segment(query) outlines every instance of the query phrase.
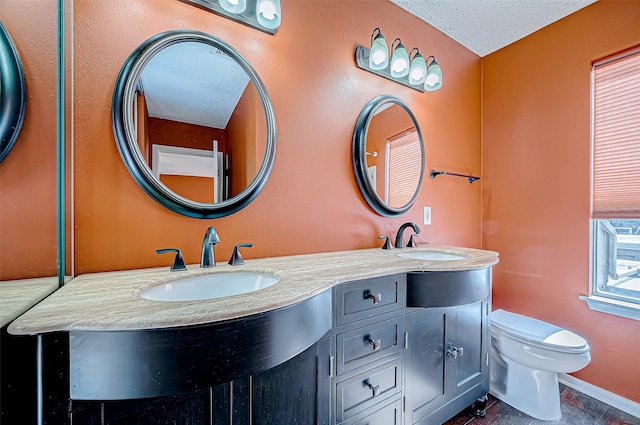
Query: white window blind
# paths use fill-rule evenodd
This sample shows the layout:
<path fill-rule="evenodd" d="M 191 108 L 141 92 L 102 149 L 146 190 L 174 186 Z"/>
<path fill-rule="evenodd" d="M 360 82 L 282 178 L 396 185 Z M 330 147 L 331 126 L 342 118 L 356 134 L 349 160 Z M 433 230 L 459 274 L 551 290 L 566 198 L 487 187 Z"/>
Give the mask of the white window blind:
<path fill-rule="evenodd" d="M 640 45 L 622 54 L 594 63 L 592 76 L 593 80 L 593 117 L 592 218 L 600 219 L 613 218 L 640 218 Z"/>
<path fill-rule="evenodd" d="M 413 128 L 389 139 L 388 144 L 389 175 L 388 182 L 388 204 L 395 208 L 400 208 L 408 204 L 414 196 L 417 187 L 420 180 L 422 160 L 422 153 L 419 139 L 415 128 Z"/>

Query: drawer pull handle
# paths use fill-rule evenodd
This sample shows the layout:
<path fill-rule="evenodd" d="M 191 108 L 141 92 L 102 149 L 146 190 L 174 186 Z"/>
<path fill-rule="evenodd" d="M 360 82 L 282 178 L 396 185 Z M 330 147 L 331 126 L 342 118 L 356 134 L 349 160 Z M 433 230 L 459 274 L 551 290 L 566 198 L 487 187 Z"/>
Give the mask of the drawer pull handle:
<path fill-rule="evenodd" d="M 380 293 L 376 294 L 372 294 L 371 292 L 367 292 L 364 294 L 364 298 L 367 299 L 372 299 L 374 305 L 377 304 L 379 304 L 381 301 L 381 295 Z"/>
<path fill-rule="evenodd" d="M 378 351 L 381 347 L 381 340 L 379 339 L 375 339 L 375 340 L 370 337 L 367 337 L 367 341 L 371 346 L 372 344 L 373 352 Z"/>
<path fill-rule="evenodd" d="M 463 347 L 449 347 L 446 352 L 447 355 L 452 357 L 453 359 L 457 359 L 457 357 L 459 357 L 463 356 L 464 351 Z"/>
<path fill-rule="evenodd" d="M 372 397 L 376 397 L 379 393 L 380 389 L 379 385 L 373 386 L 373 385 L 369 383 L 367 384 L 369 388 L 372 392 Z"/>

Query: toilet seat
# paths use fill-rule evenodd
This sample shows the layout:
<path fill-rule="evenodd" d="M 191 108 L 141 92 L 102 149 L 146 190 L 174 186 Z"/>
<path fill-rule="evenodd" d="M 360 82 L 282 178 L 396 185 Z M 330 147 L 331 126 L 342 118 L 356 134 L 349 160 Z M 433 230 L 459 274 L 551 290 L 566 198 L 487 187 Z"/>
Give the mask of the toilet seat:
<path fill-rule="evenodd" d="M 492 312 L 491 327 L 493 332 L 497 332 L 522 343 L 543 349 L 571 354 L 579 354 L 588 352 L 590 348 L 586 339 L 572 331 L 562 328 L 546 322 L 502 310 L 497 310 Z"/>

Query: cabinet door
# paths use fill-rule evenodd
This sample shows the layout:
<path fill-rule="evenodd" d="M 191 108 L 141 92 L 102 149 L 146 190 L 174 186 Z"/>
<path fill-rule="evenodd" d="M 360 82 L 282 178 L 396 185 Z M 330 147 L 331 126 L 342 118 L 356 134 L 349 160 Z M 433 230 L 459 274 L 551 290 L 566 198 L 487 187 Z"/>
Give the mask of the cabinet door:
<path fill-rule="evenodd" d="M 0 331 L 0 422 L 9 424 L 13 423 L 20 424 L 36 423 L 37 401 L 37 344 L 36 337 L 26 336 L 16 336 L 8 334 L 5 326 Z"/>
<path fill-rule="evenodd" d="M 251 421 L 246 423 L 257 425 L 289 424 L 328 424 L 330 413 L 330 394 L 331 388 L 329 367 L 330 363 L 330 338 L 325 338 L 294 358 L 276 367 L 251 377 Z M 234 396 L 234 403 L 238 400 Z"/>
<path fill-rule="evenodd" d="M 406 375 L 406 392 L 405 425 L 413 424 L 443 405 L 447 400 L 445 381 L 445 369 L 446 327 L 447 316 L 450 309 L 446 308 L 428 308 L 416 311 L 407 315 L 407 331 L 408 339 L 407 343 L 405 377 Z"/>
<path fill-rule="evenodd" d="M 488 336 L 488 318 L 486 313 L 487 307 L 487 302 L 479 302 L 457 307 L 452 309 L 450 330 L 447 349 L 456 350 L 455 354 L 447 355 L 447 360 L 451 366 L 450 379 L 452 398 L 484 383 L 487 373 L 482 373 L 488 369 L 487 360 L 487 346 L 484 341 Z"/>

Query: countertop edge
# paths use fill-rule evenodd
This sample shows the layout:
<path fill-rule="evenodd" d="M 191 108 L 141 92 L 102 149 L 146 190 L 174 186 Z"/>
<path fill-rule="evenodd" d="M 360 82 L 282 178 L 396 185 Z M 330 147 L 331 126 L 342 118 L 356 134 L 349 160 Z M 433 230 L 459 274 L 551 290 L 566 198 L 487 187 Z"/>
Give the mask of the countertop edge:
<path fill-rule="evenodd" d="M 247 260 L 244 266 L 235 267 L 224 264 L 207 270 L 191 266 L 187 272 L 172 273 L 166 268 L 95 273 L 79 276 L 53 293 L 9 324 L 8 332 L 15 335 L 30 335 L 57 332 L 125 331 L 159 329 L 203 325 L 250 316 L 296 304 L 346 282 L 400 273 L 427 271 L 457 271 L 490 268 L 499 262 L 499 254 L 493 251 L 449 246 L 430 245 L 413 248 L 391 250 L 369 249 L 254 259 Z M 211 300 L 176 302 L 161 302 L 142 299 L 138 294 L 151 287 L 184 277 L 223 272 L 237 272 L 256 271 L 277 275 L 281 281 L 271 287 L 250 293 Z M 442 261 L 419 260 L 400 257 L 398 253 L 414 252 L 431 251 L 463 255 L 466 259 Z"/>

